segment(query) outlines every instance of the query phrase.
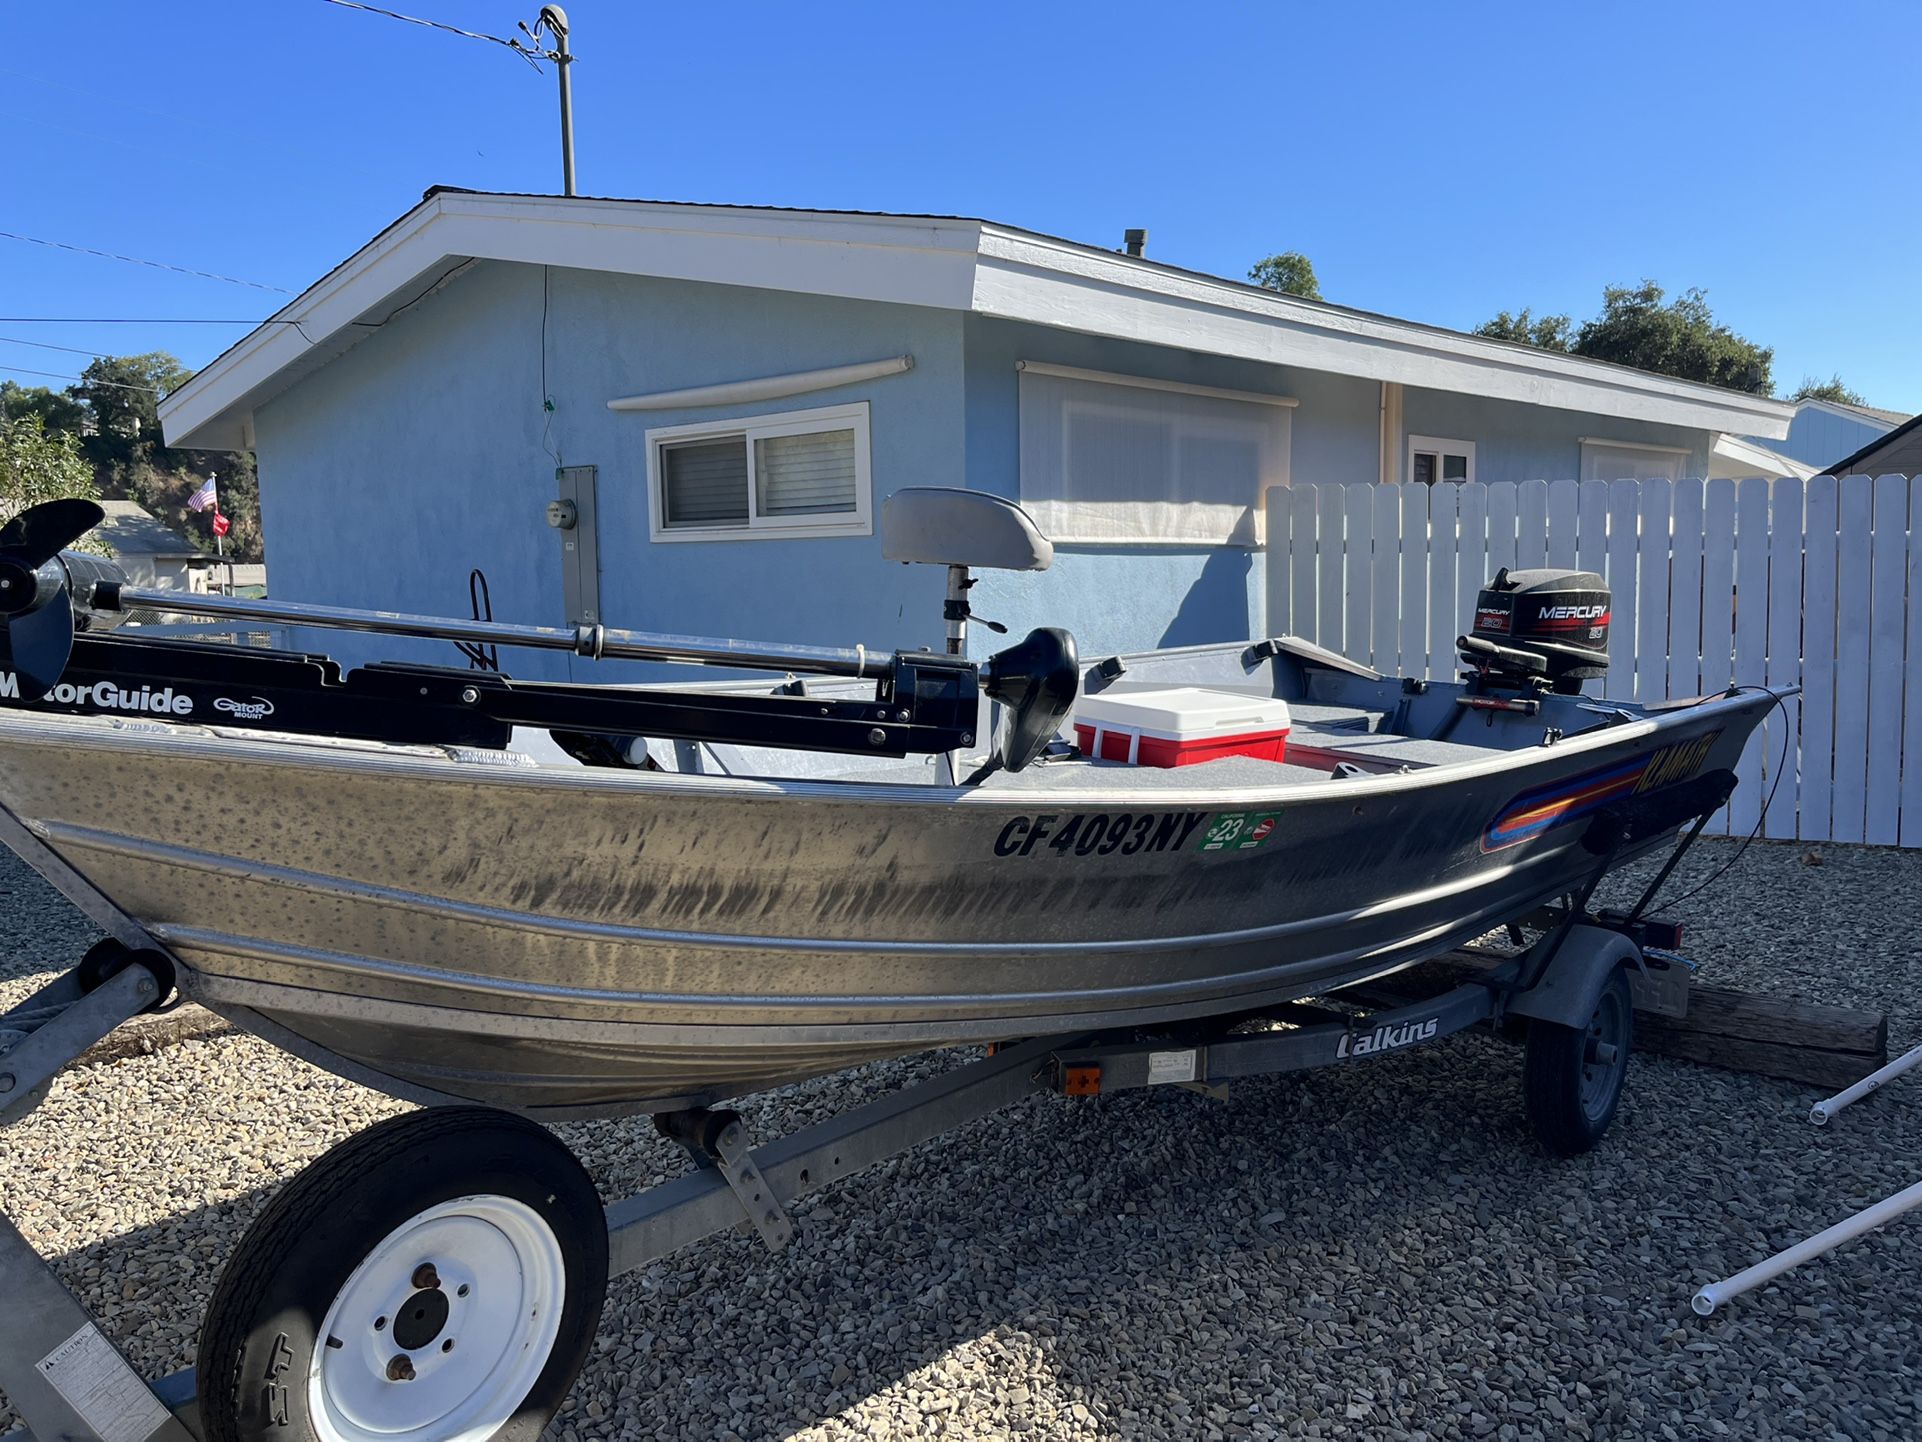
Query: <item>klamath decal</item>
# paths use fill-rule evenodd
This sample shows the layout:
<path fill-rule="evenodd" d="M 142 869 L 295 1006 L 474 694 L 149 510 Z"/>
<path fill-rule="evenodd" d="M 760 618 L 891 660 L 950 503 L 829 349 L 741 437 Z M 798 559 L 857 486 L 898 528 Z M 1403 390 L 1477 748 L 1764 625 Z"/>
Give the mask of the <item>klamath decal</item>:
<path fill-rule="evenodd" d="M 1522 793 L 1500 811 L 1486 829 L 1481 840 L 1482 851 L 1494 851 L 1529 840 L 1549 830 L 1590 815 L 1615 800 L 1686 780 L 1700 771 L 1722 731 L 1716 730 L 1694 739 L 1662 748 L 1645 756 L 1584 773 Z"/>

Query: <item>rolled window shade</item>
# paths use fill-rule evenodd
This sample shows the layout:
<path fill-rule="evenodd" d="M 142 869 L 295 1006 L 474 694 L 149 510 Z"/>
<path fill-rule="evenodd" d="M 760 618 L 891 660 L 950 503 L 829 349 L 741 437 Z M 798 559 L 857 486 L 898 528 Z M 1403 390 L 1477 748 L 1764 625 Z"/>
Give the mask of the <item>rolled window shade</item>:
<path fill-rule="evenodd" d="M 736 436 L 718 440 L 663 446 L 661 453 L 664 526 L 670 528 L 748 524 L 747 444 L 744 437 Z"/>
<path fill-rule="evenodd" d="M 856 511 L 856 440 L 853 428 L 820 432 L 759 437 L 755 443 L 756 469 L 756 513 L 762 517 L 809 515 Z"/>
<path fill-rule="evenodd" d="M 1019 376 L 1020 489 L 1022 503 L 1038 527 L 1058 543 L 1259 544 L 1263 490 L 1288 483 L 1291 409 L 1232 396 L 1168 391 L 1025 369 Z"/>

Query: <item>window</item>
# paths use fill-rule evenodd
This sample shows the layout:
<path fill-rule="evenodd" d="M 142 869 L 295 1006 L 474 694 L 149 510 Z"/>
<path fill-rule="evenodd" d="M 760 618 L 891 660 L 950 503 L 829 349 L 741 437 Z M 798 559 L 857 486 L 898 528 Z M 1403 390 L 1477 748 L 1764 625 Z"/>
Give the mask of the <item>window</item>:
<path fill-rule="evenodd" d="M 1439 482 L 1468 483 L 1475 480 L 1476 442 L 1411 435 L 1408 439 L 1407 481 L 1431 486 Z"/>
<path fill-rule="evenodd" d="M 1253 545 L 1260 544 L 1261 501 L 1265 488 L 1287 484 L 1292 405 L 1290 398 L 1220 390 L 1023 362 L 1019 378 L 1020 496 L 1038 527 L 1059 543 Z"/>
<path fill-rule="evenodd" d="M 1679 482 L 1689 453 L 1683 449 L 1586 438 L 1581 438 L 1581 476 L 1582 480 L 1651 479 L 1664 478 Z"/>
<path fill-rule="evenodd" d="M 770 539 L 828 535 L 864 535 L 872 533 L 868 405 L 863 402 L 842 406 L 649 430 L 647 434 L 651 533 L 654 540 Z"/>

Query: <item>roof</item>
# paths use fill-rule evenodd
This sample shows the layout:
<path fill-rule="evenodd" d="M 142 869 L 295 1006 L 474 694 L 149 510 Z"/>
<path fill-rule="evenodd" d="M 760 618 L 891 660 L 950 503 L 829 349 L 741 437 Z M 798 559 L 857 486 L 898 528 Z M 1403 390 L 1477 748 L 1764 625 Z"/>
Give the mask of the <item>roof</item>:
<path fill-rule="evenodd" d="M 1794 403 L 1798 408 L 1809 407 L 1826 410 L 1844 417 L 1881 426 L 1888 430 L 1910 419 L 1908 413 L 1849 403 L 1832 401 L 1818 398 L 1807 398 Z"/>
<path fill-rule="evenodd" d="M 1772 399 L 1301 298 L 976 218 L 436 190 L 161 402 L 160 414 L 169 446 L 233 450 L 251 447 L 253 409 L 336 357 L 476 259 L 539 264 L 928 306 L 1231 357 L 1612 416 L 1773 438 L 1785 437 L 1794 407 Z"/>
<path fill-rule="evenodd" d="M 1711 449 L 1713 457 L 1725 462 L 1740 476 L 1751 475 L 1774 478 L 1791 477 L 1805 481 L 1816 473 L 1813 467 L 1742 437 L 1722 435 L 1716 437 Z"/>
<path fill-rule="evenodd" d="M 1824 474 L 1836 475 L 1880 473 L 1869 469 L 1879 464 L 1889 465 L 1904 475 L 1922 468 L 1922 415 L 1917 415 L 1848 456 L 1823 469 Z M 1913 451 L 1917 457 L 1917 465 L 1907 465 L 1907 459 Z M 1899 449 L 1902 458 L 1899 463 L 1895 454 Z"/>
<path fill-rule="evenodd" d="M 100 502 L 106 516 L 93 532 L 117 555 L 139 555 L 167 558 L 199 558 L 204 554 L 183 536 L 161 522 L 134 501 L 110 498 Z"/>
<path fill-rule="evenodd" d="M 1885 423 L 1891 426 L 1899 425 L 1911 418 L 1903 412 L 1844 402 L 1836 402 L 1839 408 L 1869 420 Z"/>

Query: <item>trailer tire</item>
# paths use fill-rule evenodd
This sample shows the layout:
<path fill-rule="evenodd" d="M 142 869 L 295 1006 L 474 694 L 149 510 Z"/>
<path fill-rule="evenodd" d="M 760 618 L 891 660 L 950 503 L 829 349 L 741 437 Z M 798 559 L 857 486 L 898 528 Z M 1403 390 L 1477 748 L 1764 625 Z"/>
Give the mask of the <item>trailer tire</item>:
<path fill-rule="evenodd" d="M 1591 1150 L 1608 1130 L 1618 1107 L 1632 1044 L 1633 1016 L 1631 987 L 1625 970 L 1617 968 L 1600 991 L 1586 1026 L 1571 1026 L 1532 1018 L 1529 1024 L 1524 1063 L 1524 1101 L 1531 1128 L 1544 1150 L 1557 1157 L 1572 1157 Z"/>
<path fill-rule="evenodd" d="M 202 1428 L 209 1442 L 354 1442 L 401 1432 L 417 1442 L 462 1435 L 535 1442 L 573 1384 L 591 1345 L 605 1293 L 609 1259 L 605 1218 L 594 1184 L 571 1152 L 544 1129 L 523 1118 L 493 1109 L 461 1107 L 414 1112 L 385 1121 L 341 1143 L 294 1177 L 251 1227 L 220 1278 L 203 1323 L 196 1360 Z"/>

